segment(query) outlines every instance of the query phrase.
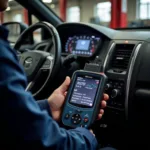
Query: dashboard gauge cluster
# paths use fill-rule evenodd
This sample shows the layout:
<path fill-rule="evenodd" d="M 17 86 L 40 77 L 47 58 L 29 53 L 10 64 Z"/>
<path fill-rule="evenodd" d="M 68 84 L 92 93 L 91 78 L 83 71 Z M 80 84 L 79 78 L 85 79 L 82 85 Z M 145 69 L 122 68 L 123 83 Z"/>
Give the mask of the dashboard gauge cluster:
<path fill-rule="evenodd" d="M 100 41 L 101 43 L 101 39 L 100 37 L 92 36 L 86 36 L 82 35 L 80 36 L 75 36 L 69 37 L 66 43 L 65 48 L 65 53 L 72 54 L 76 54 L 76 55 L 88 57 L 93 56 L 93 55 L 96 51 L 97 47 L 98 48 Z"/>

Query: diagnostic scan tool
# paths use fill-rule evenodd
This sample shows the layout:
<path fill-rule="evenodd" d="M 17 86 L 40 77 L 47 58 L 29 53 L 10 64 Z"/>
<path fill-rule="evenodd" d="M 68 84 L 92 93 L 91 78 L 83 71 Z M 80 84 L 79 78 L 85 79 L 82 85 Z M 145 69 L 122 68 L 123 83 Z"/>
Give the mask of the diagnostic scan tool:
<path fill-rule="evenodd" d="M 104 89 L 105 91 L 105 86 L 107 78 L 103 73 L 97 73 L 86 71 L 76 71 L 73 76 L 72 79 L 68 92 L 65 103 L 62 115 L 62 122 L 64 125 L 72 128 L 81 127 L 89 128 L 93 123 L 96 119 L 100 109 L 100 105 L 103 95 Z"/>

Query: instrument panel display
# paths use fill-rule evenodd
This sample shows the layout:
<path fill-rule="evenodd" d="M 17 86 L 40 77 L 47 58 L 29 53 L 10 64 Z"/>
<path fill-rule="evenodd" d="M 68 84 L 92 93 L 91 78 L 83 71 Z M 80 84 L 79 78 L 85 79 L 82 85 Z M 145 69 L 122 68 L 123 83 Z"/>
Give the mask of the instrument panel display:
<path fill-rule="evenodd" d="M 65 52 L 67 53 L 74 54 L 82 56 L 92 56 L 95 52 L 101 40 L 100 37 L 92 36 L 72 36 L 74 37 L 69 37 L 66 43 L 65 48 Z"/>

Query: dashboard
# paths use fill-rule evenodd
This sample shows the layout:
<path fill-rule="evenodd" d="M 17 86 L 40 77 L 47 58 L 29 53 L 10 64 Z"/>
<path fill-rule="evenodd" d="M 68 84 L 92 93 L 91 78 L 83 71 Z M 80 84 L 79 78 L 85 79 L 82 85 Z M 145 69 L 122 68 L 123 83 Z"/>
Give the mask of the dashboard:
<path fill-rule="evenodd" d="M 69 55 L 70 54 L 77 55 L 75 56 L 89 58 L 95 56 L 98 51 L 96 50 L 100 48 L 101 48 L 102 45 L 103 35 L 99 34 L 96 30 L 92 29 L 84 28 L 84 26 L 82 26 L 79 28 L 76 27 L 76 24 L 72 24 L 72 25 L 74 29 L 72 30 L 70 29 L 66 26 L 65 25 L 57 28 L 61 39 L 62 45 L 62 55 L 65 56 Z M 68 31 L 68 32 L 65 31 L 69 30 Z"/>
<path fill-rule="evenodd" d="M 66 57 L 73 54 L 79 58 L 85 58 L 85 63 L 97 63 L 103 66 L 103 72 L 107 75 L 108 79 L 105 91 L 110 96 L 105 113 L 103 119 L 95 124 L 95 131 L 97 138 L 107 145 L 108 143 L 114 145 L 118 148 L 126 149 L 122 147 L 126 144 L 126 124 L 127 124 L 133 127 L 133 132 L 137 129 L 146 129 L 145 124 L 143 124 L 150 113 L 148 106 L 150 97 L 150 64 L 149 60 L 150 56 L 150 31 L 144 30 L 140 31 L 132 30 L 128 29 L 127 31 L 123 30 L 115 30 L 107 28 L 102 26 L 90 24 L 74 23 L 65 23 L 58 26 L 57 30 L 60 36 L 62 47 L 62 57 Z M 139 140 L 137 137 L 130 136 L 132 140 L 132 138 Z M 142 123 L 139 123 L 139 120 L 142 120 Z M 83 69 L 82 67 L 77 69 Z M 135 132 L 141 132 L 139 130 Z M 135 129 L 135 125 L 137 128 Z"/>

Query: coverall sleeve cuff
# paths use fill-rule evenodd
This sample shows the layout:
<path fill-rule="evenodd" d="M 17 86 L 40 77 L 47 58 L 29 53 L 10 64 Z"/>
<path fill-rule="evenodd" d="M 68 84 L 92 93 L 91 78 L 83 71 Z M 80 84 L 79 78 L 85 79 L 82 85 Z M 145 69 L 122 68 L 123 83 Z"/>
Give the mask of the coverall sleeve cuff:
<path fill-rule="evenodd" d="M 37 101 L 37 102 L 41 110 L 46 110 L 51 117 L 52 115 L 48 101 L 49 100 L 41 100 Z"/>

